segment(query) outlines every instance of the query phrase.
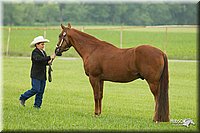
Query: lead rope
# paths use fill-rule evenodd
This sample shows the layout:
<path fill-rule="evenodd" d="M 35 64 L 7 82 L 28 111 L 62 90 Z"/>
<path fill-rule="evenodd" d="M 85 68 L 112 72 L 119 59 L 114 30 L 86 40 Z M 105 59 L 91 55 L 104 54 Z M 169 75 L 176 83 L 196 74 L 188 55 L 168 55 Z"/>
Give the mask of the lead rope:
<path fill-rule="evenodd" d="M 52 66 L 52 64 L 53 60 L 49 63 L 48 74 L 48 81 L 51 82 L 52 81 L 52 77 L 51 72 L 53 72 L 53 70 L 51 66 Z"/>

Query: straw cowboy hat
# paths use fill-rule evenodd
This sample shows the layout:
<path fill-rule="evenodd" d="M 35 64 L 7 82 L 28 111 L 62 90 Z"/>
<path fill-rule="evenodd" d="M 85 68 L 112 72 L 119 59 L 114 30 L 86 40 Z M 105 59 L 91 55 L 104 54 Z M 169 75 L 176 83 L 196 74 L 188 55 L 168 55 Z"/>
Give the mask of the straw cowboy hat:
<path fill-rule="evenodd" d="M 45 42 L 50 42 L 47 38 L 46 40 L 43 36 L 39 36 L 35 38 L 33 38 L 35 39 L 31 42 L 30 47 L 35 47 L 35 44 L 42 42 L 47 43 Z"/>

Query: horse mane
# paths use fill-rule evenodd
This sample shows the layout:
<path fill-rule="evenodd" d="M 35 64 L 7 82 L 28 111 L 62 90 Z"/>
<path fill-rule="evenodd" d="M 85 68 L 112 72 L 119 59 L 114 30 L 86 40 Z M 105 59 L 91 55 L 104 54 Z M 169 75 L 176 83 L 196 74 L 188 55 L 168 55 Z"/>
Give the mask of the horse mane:
<path fill-rule="evenodd" d="M 75 29 L 73 29 L 75 32 L 84 37 L 87 39 L 99 41 L 101 41 L 95 37 L 88 34 Z"/>
<path fill-rule="evenodd" d="M 117 47 L 112 44 L 105 41 L 103 41 L 97 38 L 86 33 L 80 31 L 73 28 L 71 28 L 70 31 L 72 30 L 73 31 L 78 35 L 83 37 L 85 42 L 86 40 L 88 43 L 89 44 L 94 44 L 94 42 L 97 46 L 98 44 L 101 45 L 103 44 L 104 45 L 109 45 L 115 47 Z"/>

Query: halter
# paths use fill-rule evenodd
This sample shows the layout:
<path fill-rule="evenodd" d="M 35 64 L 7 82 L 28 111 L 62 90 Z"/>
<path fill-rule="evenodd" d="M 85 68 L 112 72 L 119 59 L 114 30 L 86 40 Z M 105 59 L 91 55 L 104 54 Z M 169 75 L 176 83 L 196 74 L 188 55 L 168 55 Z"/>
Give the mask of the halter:
<path fill-rule="evenodd" d="M 67 45 L 69 45 L 69 40 L 66 40 L 65 37 L 67 34 L 66 32 L 63 32 L 62 39 L 59 44 L 59 46 L 55 46 L 59 49 L 62 45 L 63 41 L 65 41 Z M 70 47 L 68 46 L 68 47 L 63 50 L 63 51 L 67 51 Z"/>
<path fill-rule="evenodd" d="M 64 36 L 66 36 L 66 32 L 63 32 L 62 41 L 61 39 L 60 43 L 58 47 L 62 47 L 61 46 L 64 40 Z"/>

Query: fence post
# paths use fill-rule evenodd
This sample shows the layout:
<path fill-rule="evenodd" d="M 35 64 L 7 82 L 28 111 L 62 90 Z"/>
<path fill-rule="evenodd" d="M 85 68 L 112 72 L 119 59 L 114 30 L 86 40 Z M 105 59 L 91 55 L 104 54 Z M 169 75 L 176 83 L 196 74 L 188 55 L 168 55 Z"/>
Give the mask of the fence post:
<path fill-rule="evenodd" d="M 122 46 L 123 36 L 123 27 L 121 25 L 120 32 L 120 48 L 124 47 Z"/>
<path fill-rule="evenodd" d="M 46 32 L 47 28 L 44 28 L 44 35 L 43 35 L 46 40 Z M 44 45 L 44 49 L 45 51 L 45 47 Z"/>
<path fill-rule="evenodd" d="M 8 56 L 9 52 L 9 47 L 10 39 L 11 27 L 9 27 L 8 32 L 7 47 L 6 52 L 6 56 Z"/>
<path fill-rule="evenodd" d="M 84 26 L 82 26 L 81 31 L 84 32 Z"/>
<path fill-rule="evenodd" d="M 44 28 L 44 38 L 46 38 L 46 28 Z"/>

